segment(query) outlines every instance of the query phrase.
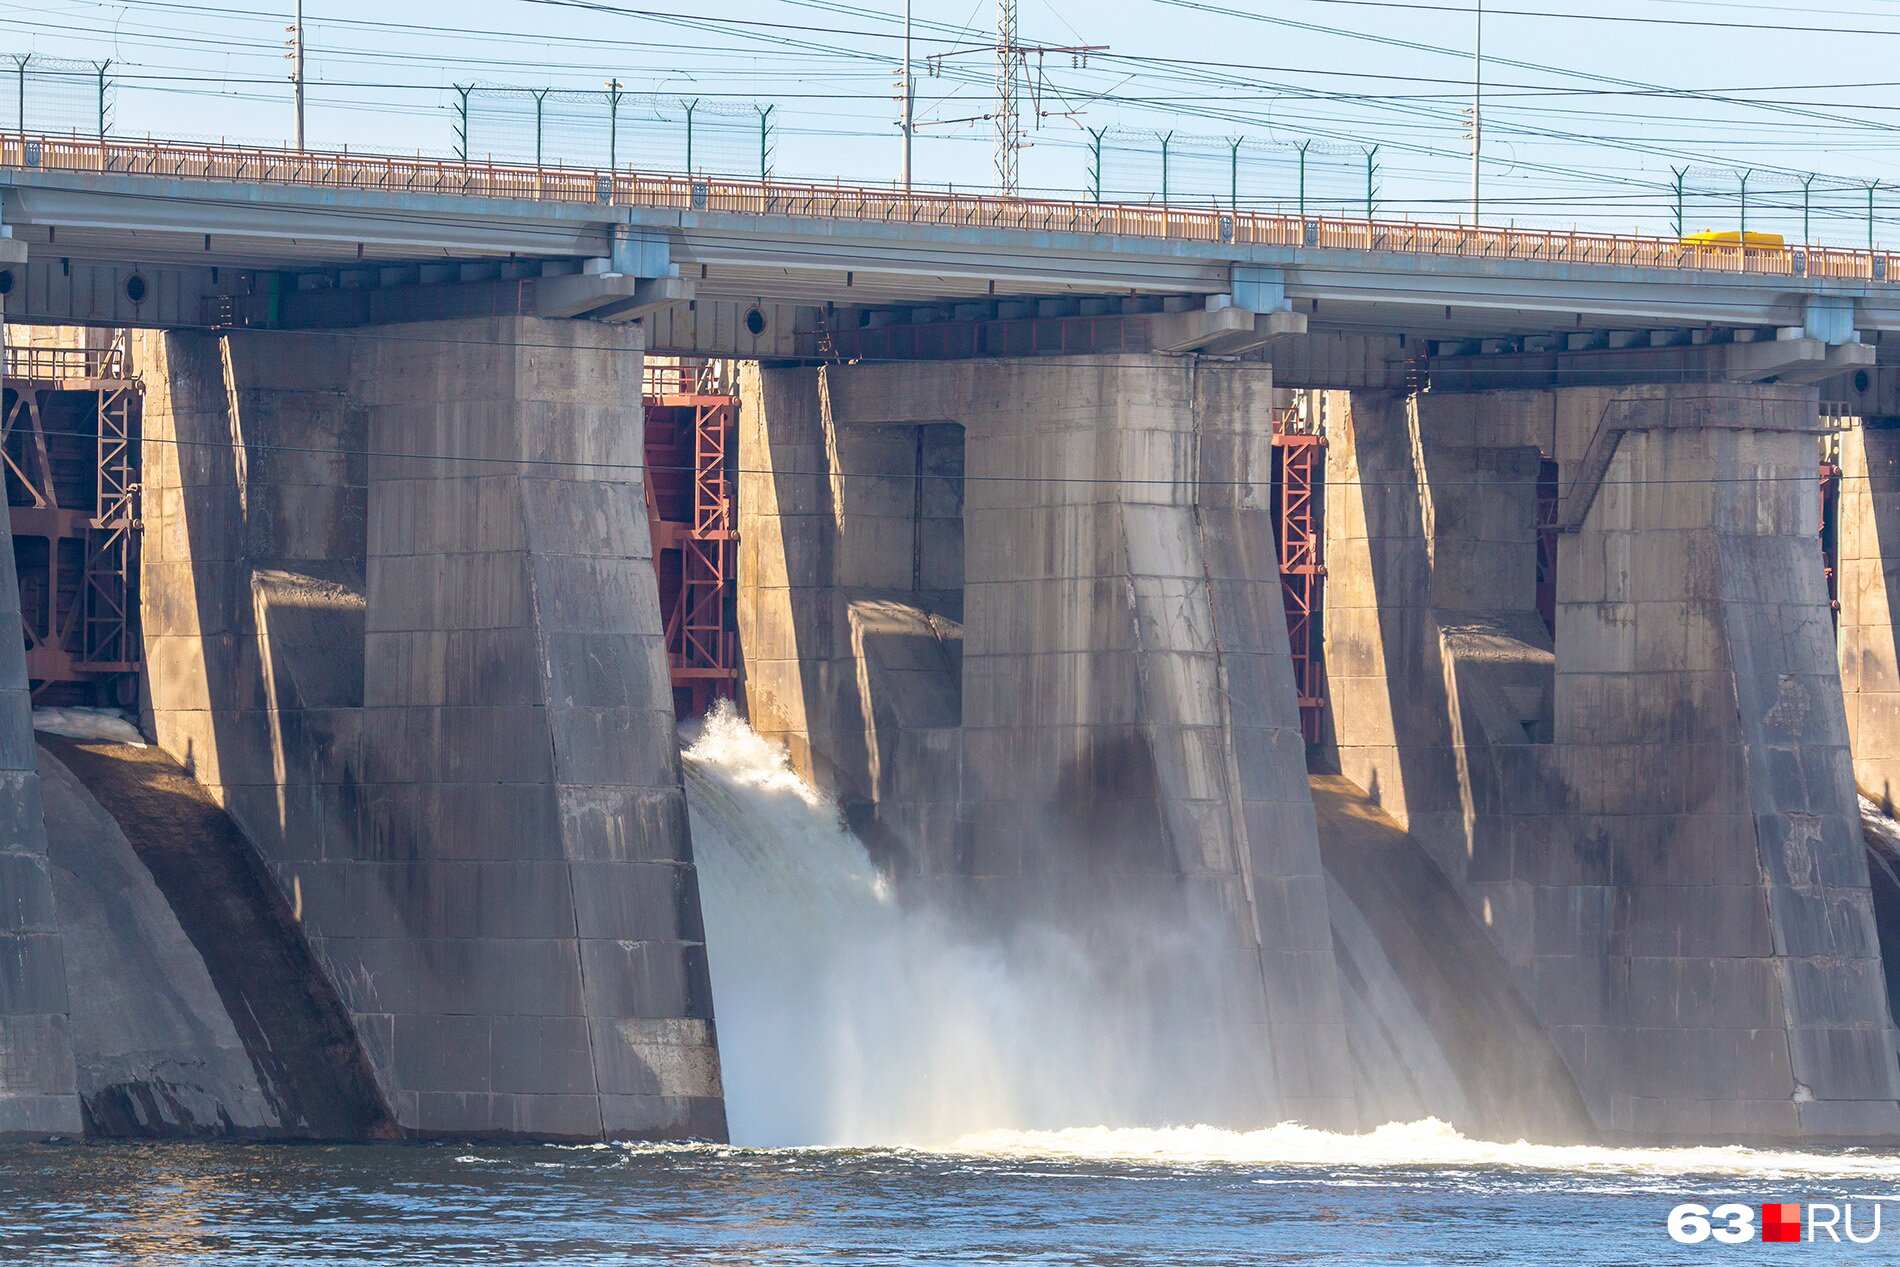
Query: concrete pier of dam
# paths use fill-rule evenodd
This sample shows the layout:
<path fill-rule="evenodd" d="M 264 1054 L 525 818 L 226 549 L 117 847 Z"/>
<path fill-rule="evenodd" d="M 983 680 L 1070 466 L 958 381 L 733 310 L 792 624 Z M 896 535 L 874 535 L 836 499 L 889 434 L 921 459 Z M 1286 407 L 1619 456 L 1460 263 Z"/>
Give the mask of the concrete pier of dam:
<path fill-rule="evenodd" d="M 1880 796 L 1894 658 L 1880 523 L 1896 493 L 1878 424 L 1843 432 L 1840 527 L 1838 656 L 1813 477 L 1822 418 L 1813 388 L 1728 384 L 1418 393 L 1387 389 L 1300 393 L 1326 444 L 1323 726 L 1305 743 L 1280 588 L 1274 425 L 1294 396 L 1267 362 L 1145 353 L 1106 357 L 743 368 L 739 397 L 737 623 L 749 720 L 830 795 L 900 883 L 950 898 L 981 929 L 1048 921 L 1102 932 L 1130 916 L 1216 930 L 1244 966 L 1218 986 L 1220 1014 L 1259 1057 L 1246 1119 L 1349 1127 L 1434 1111 L 1494 1133 L 1639 1139 L 1884 1140 L 1900 1136 L 1900 1070 L 1854 789 Z M 642 479 L 639 330 L 515 318 L 414 324 L 383 331 L 142 334 L 144 727 L 254 857 L 269 893 L 218 899 L 308 975 L 311 1002 L 277 1020 L 279 1048 L 303 1031 L 347 1034 L 299 1066 L 250 1066 L 242 977 L 162 879 L 131 908 L 91 898 L 102 876 L 157 862 L 153 795 L 123 795 L 98 757 L 68 751 L 17 772 L 10 963 L 7 1132 L 596 1139 L 723 1135 L 717 1051 Z M 142 1046 L 115 1038 L 60 956 L 118 980 L 97 930 L 129 908 L 210 1015 L 145 1014 Z M 1555 605 L 1539 612 L 1538 540 L 1555 516 Z M 33 759 L 24 668 L 15 666 L 22 766 Z M 197 1080 L 169 1078 L 176 1050 L 208 1052 Z M 302 1109 L 313 1086 L 350 1107 L 327 1116 Z M 62 788 L 57 824 L 39 808 L 44 777 Z"/>
<path fill-rule="evenodd" d="M 8 358 L 9 548 L 0 601 L 33 645 L 0 654 L 0 1136 L 495 1139 L 724 1138 L 717 1021 L 678 751 L 679 714 L 734 686 L 752 725 L 834 802 L 905 900 L 936 903 L 979 940 L 1052 925 L 1125 968 L 1141 930 L 1187 930 L 1218 951 L 1206 976 L 1161 981 L 1248 1053 L 1226 1115 L 1352 1129 L 1433 1114 L 1491 1138 L 1883 1144 L 1899 1141 L 1900 860 L 1869 861 L 1857 791 L 1891 809 L 1900 772 L 1900 394 L 1887 263 L 1774 255 L 1717 270 L 1652 243 L 1608 259 L 1398 250 L 1227 220 L 1043 220 L 923 223 L 869 216 L 876 200 L 632 206 L 614 182 L 542 192 L 408 192 L 252 182 L 225 198 L 220 176 L 14 166 L 0 153 L 0 280 L 10 320 L 134 330 L 114 375 L 45 373 L 36 400 L 140 384 L 142 422 L 116 439 L 39 412 Z M 32 736 L 52 664 L 82 661 L 99 569 L 60 551 L 135 531 L 121 645 L 83 689 L 136 684 L 142 755 Z M 644 436 L 648 354 L 739 360 L 736 441 L 710 440 L 679 391 L 662 461 Z M 135 488 L 69 499 L 77 443 L 136 449 Z M 1299 544 L 1289 539 L 1288 416 L 1314 464 Z M 1500 249 L 1574 250 L 1575 241 L 1492 235 Z M 1184 1065 L 1180 1106 L 1213 1078 Z"/>

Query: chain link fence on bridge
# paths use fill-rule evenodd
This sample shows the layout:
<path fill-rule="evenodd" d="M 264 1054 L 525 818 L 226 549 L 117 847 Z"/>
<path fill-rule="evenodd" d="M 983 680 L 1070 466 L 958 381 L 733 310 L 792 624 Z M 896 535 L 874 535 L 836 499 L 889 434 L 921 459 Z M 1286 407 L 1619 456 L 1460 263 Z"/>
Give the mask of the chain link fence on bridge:
<path fill-rule="evenodd" d="M 1380 181 L 1376 146 L 1357 148 L 1328 140 L 1272 142 L 1242 137 L 1225 138 L 1156 130 L 1090 129 L 1087 195 L 1094 201 L 1267 210 L 1320 214 L 1364 214 L 1376 205 Z"/>
<path fill-rule="evenodd" d="M 34 54 L 0 54 L 0 130 L 105 137 L 113 125 L 116 90 L 109 61 L 89 62 L 53 58 Z"/>
<path fill-rule="evenodd" d="M 616 83 L 593 91 L 490 84 L 456 85 L 434 100 L 448 116 L 447 133 L 423 148 L 473 161 L 769 178 L 778 173 L 781 107 L 766 102 L 627 91 Z M 1085 128 L 1083 197 L 1103 202 L 1371 217 L 1381 214 L 1386 159 L 1378 145 L 1333 138 L 1275 139 L 1197 135 L 1171 129 Z M 1876 181 L 1856 182 L 1770 169 L 1692 165 L 1608 178 L 1600 211 L 1622 208 L 1657 218 L 1680 236 L 1703 231 L 1776 234 L 1798 244 L 1842 236 L 1871 245 L 1895 190 Z M 114 133 L 121 84 L 116 63 L 0 53 L 0 131 L 107 138 Z"/>
<path fill-rule="evenodd" d="M 769 176 L 774 168 L 777 108 L 762 103 L 668 97 L 617 90 L 575 91 L 477 85 L 455 87 L 454 153 L 465 161 L 491 159 L 512 162 L 652 171 Z"/>

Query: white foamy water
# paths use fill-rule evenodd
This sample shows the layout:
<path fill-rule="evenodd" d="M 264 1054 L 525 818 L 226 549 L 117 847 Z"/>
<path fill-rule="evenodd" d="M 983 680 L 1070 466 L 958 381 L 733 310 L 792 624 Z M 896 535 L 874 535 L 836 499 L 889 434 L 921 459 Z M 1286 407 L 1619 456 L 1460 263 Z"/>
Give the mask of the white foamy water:
<path fill-rule="evenodd" d="M 74 706 L 70 707 L 35 707 L 32 712 L 32 723 L 35 730 L 75 739 L 117 743 L 146 748 L 146 740 L 127 716 L 118 709 Z"/>
<path fill-rule="evenodd" d="M 1635 1148 L 1490 1142 L 1468 1138 L 1441 1121 L 1388 1124 L 1363 1134 L 1340 1134 L 1288 1124 L 1245 1133 L 1204 1126 L 1155 1129 L 1086 1127 L 1049 1131 L 985 1131 L 962 1137 L 949 1150 L 973 1155 L 1182 1165 L 1306 1166 L 1327 1168 L 1458 1167 L 1611 1174 L 1793 1176 L 1900 1181 L 1900 1157 L 1862 1152 L 1831 1154 L 1769 1151 L 1738 1147 Z"/>
<path fill-rule="evenodd" d="M 1004 943 L 974 939 L 938 910 L 903 905 L 831 804 L 789 770 L 784 756 L 722 705 L 683 754 L 731 1133 L 738 1145 L 942 1145 L 979 1130 L 1054 1128 L 1080 1122 L 1120 1125 L 1217 1119 L 1257 1091 L 1261 1061 L 1244 1034 L 1223 1032 L 1224 1001 L 1180 984 L 1197 979 L 1199 941 L 1178 929 L 1126 928 L 1092 949 L 1053 929 L 1026 929 Z"/>

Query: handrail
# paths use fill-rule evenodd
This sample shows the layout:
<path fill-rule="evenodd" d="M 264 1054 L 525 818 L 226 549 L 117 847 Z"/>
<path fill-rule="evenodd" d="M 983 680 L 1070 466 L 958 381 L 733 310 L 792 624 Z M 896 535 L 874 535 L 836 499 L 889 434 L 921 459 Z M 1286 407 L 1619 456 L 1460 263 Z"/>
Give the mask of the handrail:
<path fill-rule="evenodd" d="M 7 382 L 32 382 L 53 383 L 80 380 L 112 380 L 125 378 L 123 343 L 116 342 L 111 348 L 64 347 L 9 344 L 4 348 L 4 361 L 0 363 L 0 374 Z"/>
<path fill-rule="evenodd" d="M 1809 246 L 1695 245 L 1668 237 L 1494 228 L 1147 205 L 1082 203 L 976 194 L 929 193 L 769 180 L 631 172 L 231 146 L 14 134 L 0 137 L 0 169 L 72 172 L 524 199 L 566 203 L 1045 232 L 1069 232 L 1175 241 L 1393 252 L 1405 254 L 1889 282 L 1900 279 L 1900 254 Z"/>

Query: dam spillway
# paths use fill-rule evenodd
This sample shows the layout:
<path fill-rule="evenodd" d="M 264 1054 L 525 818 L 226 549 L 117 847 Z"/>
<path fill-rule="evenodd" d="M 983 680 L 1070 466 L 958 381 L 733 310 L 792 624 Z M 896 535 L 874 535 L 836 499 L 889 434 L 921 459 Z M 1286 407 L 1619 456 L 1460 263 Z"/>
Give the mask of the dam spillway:
<path fill-rule="evenodd" d="M 745 716 L 825 805 L 790 830 L 756 807 L 708 817 L 676 752 L 677 692 L 644 479 L 640 329 L 491 317 L 359 333 L 141 334 L 133 362 L 145 385 L 141 610 L 147 728 L 249 839 L 349 1025 L 396 1133 L 425 1138 L 721 1137 L 746 1092 L 741 1057 L 804 1025 L 813 1045 L 777 1057 L 827 1093 L 803 1116 L 754 1116 L 763 1139 L 914 1140 L 990 1124 L 1305 1124 L 1348 1129 L 1435 1114 L 1482 1132 L 1685 1140 L 1887 1139 L 1896 1095 L 1889 995 L 1853 786 L 1877 792 L 1885 721 L 1879 428 L 1847 429 L 1838 559 L 1843 651 L 1836 650 L 1814 487 L 1823 418 L 1813 389 L 1783 385 L 1406 391 L 1289 388 L 1269 360 L 1171 354 L 741 367 L 732 604 Z M 31 896 L 46 855 L 27 835 L 13 854 L 20 972 L 7 1023 L 37 1054 L 7 1095 L 22 1134 L 77 1133 L 59 910 Z M 1296 667 L 1282 587 L 1275 420 L 1301 407 L 1325 441 L 1322 608 L 1307 613 L 1326 688 Z M 740 961 L 788 974 L 783 990 L 722 974 L 717 919 L 760 897 L 734 878 L 802 838 L 836 906 L 797 888 L 736 926 L 799 916 Z M 838 983 L 909 958 L 938 1006 L 901 1027 Z M 1393 852 L 1348 854 L 1317 812 L 1311 770 L 1337 770 Z M 877 1084 L 957 1054 L 962 1090 L 881 1115 L 915 1088 Z M 1555 539 L 1552 632 L 1540 613 L 1539 544 Z M 1480 982 L 1497 1006 L 1461 1012 L 1448 981 Z M 1546 462 L 1561 473 L 1549 525 Z"/>

